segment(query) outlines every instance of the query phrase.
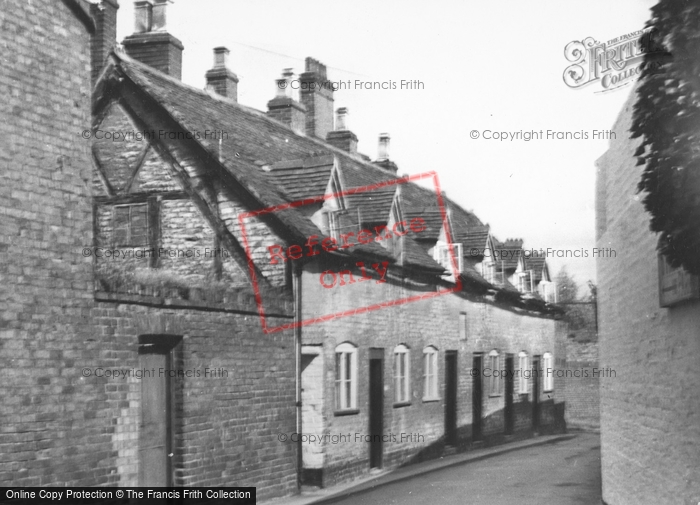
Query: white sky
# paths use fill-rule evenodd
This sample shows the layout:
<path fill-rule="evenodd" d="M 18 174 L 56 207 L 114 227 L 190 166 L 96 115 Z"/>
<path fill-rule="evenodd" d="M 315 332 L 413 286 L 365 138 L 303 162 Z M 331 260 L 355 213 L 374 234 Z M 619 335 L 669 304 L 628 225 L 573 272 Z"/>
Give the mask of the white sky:
<path fill-rule="evenodd" d="M 176 0 L 167 13 L 169 32 L 183 41 L 183 82 L 203 89 L 205 72 L 213 65 L 212 47 L 223 45 L 230 49 L 229 66 L 239 77 L 239 102 L 263 110 L 275 93 L 274 81 L 287 66 L 302 73 L 306 55 L 326 63 L 330 80 L 400 81 L 418 79 L 424 83 L 424 90 L 342 90 L 335 92 L 335 107 L 349 107 L 351 128 L 359 138 L 359 150 L 375 159 L 379 132 L 391 133 L 391 157 L 399 166 L 399 174 L 413 174 L 435 170 L 447 194 L 490 226 L 497 239 L 524 238 L 526 248 L 586 249 L 590 258 L 548 259 L 553 276 L 563 264 L 581 285 L 595 277 L 595 260 L 590 257 L 594 242 L 594 161 L 607 149 L 608 141 L 590 139 L 592 130 L 610 130 L 630 88 L 602 94 L 600 84 L 577 90 L 566 87 L 561 76 L 568 65 L 563 48 L 570 42 L 591 36 L 602 42 L 643 28 L 654 0 L 503 0 L 496 1 L 436 0 L 280 1 L 276 0 Z M 590 140 L 543 140 L 504 142 L 469 138 L 472 130 L 516 131 L 523 130 L 587 131 Z M 133 1 L 119 0 L 118 41 L 133 32 Z"/>

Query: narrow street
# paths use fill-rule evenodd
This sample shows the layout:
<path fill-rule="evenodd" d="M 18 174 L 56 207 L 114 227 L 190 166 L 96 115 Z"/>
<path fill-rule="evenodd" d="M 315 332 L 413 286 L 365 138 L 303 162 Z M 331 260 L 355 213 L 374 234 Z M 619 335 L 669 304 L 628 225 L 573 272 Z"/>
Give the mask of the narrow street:
<path fill-rule="evenodd" d="M 377 489 L 353 496 L 334 503 L 359 505 L 394 504 L 418 505 L 459 503 L 466 504 L 510 505 L 516 502 L 523 505 L 539 505 L 553 503 L 560 505 L 599 505 L 601 500 L 600 455 L 600 439 L 598 434 L 582 433 L 573 439 L 524 449 L 466 464 L 448 468 L 384 486 Z"/>

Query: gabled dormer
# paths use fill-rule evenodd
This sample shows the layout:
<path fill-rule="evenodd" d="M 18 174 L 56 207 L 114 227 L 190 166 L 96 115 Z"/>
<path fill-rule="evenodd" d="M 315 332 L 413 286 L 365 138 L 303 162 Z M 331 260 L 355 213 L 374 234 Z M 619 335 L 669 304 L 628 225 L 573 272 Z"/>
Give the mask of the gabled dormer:
<path fill-rule="evenodd" d="M 517 268 L 513 277 L 514 281 L 513 283 L 521 293 L 528 293 L 536 296 L 550 303 L 556 303 L 556 293 L 555 284 L 551 280 L 545 256 L 533 255 L 522 255 L 519 259 Z"/>
<path fill-rule="evenodd" d="M 445 268 L 446 272 L 444 278 L 451 282 L 455 281 L 455 273 L 458 275 L 464 271 L 464 248 L 462 242 L 455 242 L 455 238 L 453 232 L 451 210 L 447 206 L 445 213 L 441 229 L 437 240 L 432 250 L 433 258 L 436 262 Z"/>

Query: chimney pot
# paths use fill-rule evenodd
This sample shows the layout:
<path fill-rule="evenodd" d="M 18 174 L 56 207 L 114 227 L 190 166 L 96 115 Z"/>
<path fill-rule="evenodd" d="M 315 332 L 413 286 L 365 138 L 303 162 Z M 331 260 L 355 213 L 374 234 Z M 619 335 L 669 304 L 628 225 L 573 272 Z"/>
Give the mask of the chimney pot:
<path fill-rule="evenodd" d="M 348 129 L 348 109 L 345 107 L 341 107 L 336 110 L 336 127 L 334 131 L 328 132 L 326 139 L 328 143 L 338 148 L 353 154 L 357 154 L 357 148 L 358 140 L 356 135 Z"/>
<path fill-rule="evenodd" d="M 228 69 L 228 59 L 229 51 L 226 47 L 220 46 L 214 49 L 214 67 L 205 73 L 207 86 L 218 94 L 226 97 L 237 102 L 237 89 L 238 79 L 235 73 Z"/>
<path fill-rule="evenodd" d="M 172 3 L 172 0 L 140 0 L 135 2 L 135 15 L 136 33 L 125 38 L 123 42 L 124 49 L 129 56 L 177 79 L 181 79 L 182 57 L 183 46 L 180 40 L 165 31 L 165 11 L 168 3 Z"/>
<path fill-rule="evenodd" d="M 297 133 L 303 134 L 305 129 L 306 107 L 294 99 L 291 86 L 290 84 L 294 76 L 293 69 L 285 68 L 281 78 L 276 79 L 276 96 L 268 102 L 268 111 L 267 115 L 285 124 Z"/>
<path fill-rule="evenodd" d="M 151 0 L 141 0 L 134 3 L 135 21 L 135 33 L 145 33 L 151 31 L 152 19 L 152 11 L 153 5 Z"/>
<path fill-rule="evenodd" d="M 166 18 L 166 13 L 168 4 L 172 4 L 172 0 L 154 0 L 152 11 L 152 20 L 151 31 L 167 31 Z"/>
<path fill-rule="evenodd" d="M 349 110 L 345 107 L 341 107 L 336 110 L 336 131 L 340 131 L 349 130 L 348 123 L 348 116 Z"/>
<path fill-rule="evenodd" d="M 214 48 L 214 68 L 228 68 L 228 58 L 230 51 L 225 47 L 222 46 Z"/>
<path fill-rule="evenodd" d="M 383 133 L 379 135 L 378 154 L 378 161 L 383 161 L 389 159 L 389 153 L 390 135 L 387 133 Z"/>

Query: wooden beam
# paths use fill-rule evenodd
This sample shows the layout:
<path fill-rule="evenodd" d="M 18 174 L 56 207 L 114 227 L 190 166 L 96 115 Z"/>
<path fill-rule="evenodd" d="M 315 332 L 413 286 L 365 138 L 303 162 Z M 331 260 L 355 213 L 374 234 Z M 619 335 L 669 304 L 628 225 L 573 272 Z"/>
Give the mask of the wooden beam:
<path fill-rule="evenodd" d="M 193 186 L 190 176 L 171 152 L 161 139 L 149 139 L 150 145 L 161 158 L 171 166 L 173 174 L 180 183 L 185 192 L 201 213 L 211 228 L 220 238 L 223 245 L 246 274 L 250 275 L 250 268 L 247 254 L 245 250 L 221 219 L 216 216 L 203 197 Z M 132 100 L 142 106 L 148 107 L 135 96 L 129 96 L 129 90 L 123 90 L 121 104 L 125 112 L 141 131 L 151 129 L 144 119 L 132 108 Z M 253 268 L 256 277 L 261 285 L 269 289 L 274 289 L 269 281 L 251 259 L 250 263 Z M 154 109 L 147 108 L 145 114 L 154 114 Z M 190 157 L 194 160 L 200 160 L 195 156 Z"/>

